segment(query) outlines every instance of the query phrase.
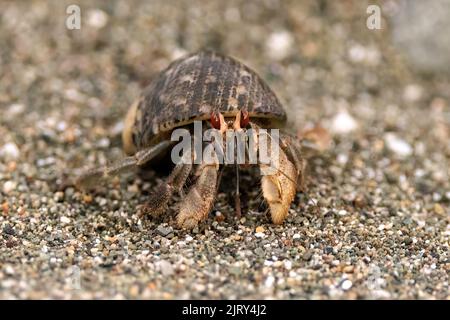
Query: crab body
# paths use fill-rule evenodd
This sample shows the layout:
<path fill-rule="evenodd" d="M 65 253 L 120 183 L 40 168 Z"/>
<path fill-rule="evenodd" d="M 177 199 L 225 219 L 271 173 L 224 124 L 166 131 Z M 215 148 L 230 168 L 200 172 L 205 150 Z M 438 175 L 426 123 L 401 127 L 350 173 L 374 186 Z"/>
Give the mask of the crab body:
<path fill-rule="evenodd" d="M 204 51 L 187 56 L 173 62 L 165 69 L 157 77 L 144 91 L 142 95 L 131 107 L 128 112 L 123 133 L 123 141 L 125 152 L 130 155 L 141 149 L 152 145 L 167 137 L 167 133 L 175 128 L 185 126 L 196 120 L 209 120 L 212 113 L 220 113 L 226 118 L 234 119 L 241 110 L 247 111 L 250 118 L 255 120 L 259 119 L 269 127 L 278 127 L 283 126 L 286 120 L 286 114 L 277 97 L 264 81 L 252 70 L 235 59 L 212 52 Z"/>
<path fill-rule="evenodd" d="M 170 138 L 172 131 L 178 128 L 191 128 L 194 121 L 202 121 L 222 133 L 244 131 L 249 127 L 256 130 L 263 128 L 282 128 L 286 120 L 286 114 L 275 94 L 269 87 L 255 72 L 234 58 L 207 51 L 202 51 L 174 61 L 154 79 L 130 108 L 126 116 L 124 130 L 122 134 L 124 149 L 128 157 L 110 166 L 93 169 L 82 175 L 78 181 L 82 186 L 101 177 L 118 173 L 126 169 L 149 163 L 174 146 Z M 185 162 L 175 164 L 172 172 L 165 181 L 158 187 L 157 191 L 143 207 L 144 212 L 157 217 L 165 211 L 173 193 L 182 190 L 189 176 L 194 176 L 194 182 L 187 195 L 183 198 L 177 220 L 180 227 L 191 229 L 206 218 L 213 205 L 219 181 L 219 162 L 195 164 Z M 283 132 L 279 144 L 272 144 L 271 148 L 279 148 L 280 154 L 275 172 L 262 176 L 262 187 L 263 195 L 269 206 L 273 222 L 278 224 L 284 221 L 297 189 L 302 187 L 305 162 L 301 154 L 300 145 L 297 140 Z M 189 154 L 187 158 L 195 157 Z"/>

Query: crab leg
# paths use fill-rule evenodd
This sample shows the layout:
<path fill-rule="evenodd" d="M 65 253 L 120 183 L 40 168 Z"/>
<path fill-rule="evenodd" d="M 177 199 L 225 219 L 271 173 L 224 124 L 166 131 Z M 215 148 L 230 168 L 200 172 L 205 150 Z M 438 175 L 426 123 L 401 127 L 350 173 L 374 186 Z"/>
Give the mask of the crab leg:
<path fill-rule="evenodd" d="M 235 204 L 235 212 L 237 217 L 240 218 L 242 213 L 240 195 L 240 183 L 239 179 L 240 179 L 239 171 L 239 167 L 236 163 L 235 167 L 236 171 L 236 185 Z"/>
<path fill-rule="evenodd" d="M 192 162 L 182 161 L 176 165 L 167 179 L 158 186 L 157 190 L 143 206 L 142 205 L 141 212 L 143 214 L 149 214 L 156 217 L 160 215 L 167 210 L 167 205 L 172 196 L 174 192 L 181 192 L 184 185 L 192 170 Z M 190 155 L 186 154 L 182 157 L 192 156 Z"/>
<path fill-rule="evenodd" d="M 97 184 L 100 178 L 105 178 L 116 175 L 129 170 L 137 166 L 143 165 L 152 159 L 162 151 L 169 147 L 171 142 L 169 141 L 163 141 L 151 147 L 143 149 L 132 156 L 126 157 L 108 166 L 103 166 L 95 168 L 89 169 L 76 178 L 75 185 L 83 188 L 87 188 Z"/>
<path fill-rule="evenodd" d="M 181 203 L 180 210 L 177 219 L 177 223 L 181 228 L 192 229 L 200 222 L 206 219 L 212 208 L 217 191 L 217 185 L 219 166 L 217 156 L 214 152 L 214 161 L 211 163 L 203 163 L 198 166 L 198 178 L 195 183 L 191 188 L 186 196 Z"/>
<path fill-rule="evenodd" d="M 299 141 L 293 137 L 285 133 L 280 133 L 280 146 L 286 154 L 288 158 L 295 166 L 297 173 L 297 190 L 302 192 L 306 190 L 305 181 L 306 160 L 302 157 L 301 146 Z"/>

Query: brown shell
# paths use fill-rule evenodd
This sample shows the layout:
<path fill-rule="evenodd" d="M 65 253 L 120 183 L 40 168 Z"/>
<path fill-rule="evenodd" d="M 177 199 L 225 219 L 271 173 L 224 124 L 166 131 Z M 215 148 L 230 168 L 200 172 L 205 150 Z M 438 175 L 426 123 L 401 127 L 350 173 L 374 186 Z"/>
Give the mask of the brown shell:
<path fill-rule="evenodd" d="M 126 121 L 133 129 L 128 138 L 138 149 L 149 144 L 161 133 L 190 123 L 195 120 L 202 120 L 209 119 L 213 111 L 219 111 L 226 117 L 235 117 L 239 110 L 245 110 L 249 112 L 250 118 L 270 118 L 284 123 L 286 114 L 277 97 L 265 82 L 251 69 L 233 58 L 208 51 L 202 51 L 174 61 L 164 70 L 160 73 L 144 91 L 142 96 L 130 110 Z"/>

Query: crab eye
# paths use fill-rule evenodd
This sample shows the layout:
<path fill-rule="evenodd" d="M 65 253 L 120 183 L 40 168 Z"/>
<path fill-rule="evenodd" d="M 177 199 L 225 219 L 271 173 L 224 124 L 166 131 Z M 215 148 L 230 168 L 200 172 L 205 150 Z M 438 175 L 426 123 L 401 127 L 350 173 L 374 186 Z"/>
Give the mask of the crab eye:
<path fill-rule="evenodd" d="M 240 124 L 241 128 L 245 128 L 249 123 L 250 120 L 248 111 L 241 111 L 241 117 Z"/>
<path fill-rule="evenodd" d="M 210 114 L 212 115 L 211 116 L 210 121 L 213 127 L 214 128 L 219 130 L 220 128 L 220 118 L 218 113 L 214 112 Z"/>

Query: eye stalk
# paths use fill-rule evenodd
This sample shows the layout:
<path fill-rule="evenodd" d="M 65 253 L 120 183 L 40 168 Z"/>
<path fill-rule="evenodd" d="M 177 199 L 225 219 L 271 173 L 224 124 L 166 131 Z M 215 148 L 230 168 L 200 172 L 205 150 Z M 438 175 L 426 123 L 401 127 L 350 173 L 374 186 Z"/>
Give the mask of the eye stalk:
<path fill-rule="evenodd" d="M 221 124 L 220 117 L 218 112 L 213 112 L 212 111 L 210 120 L 212 127 L 218 130 L 221 128 Z"/>
<path fill-rule="evenodd" d="M 241 111 L 240 126 L 242 128 L 246 128 L 250 121 L 250 119 L 248 111 Z"/>

